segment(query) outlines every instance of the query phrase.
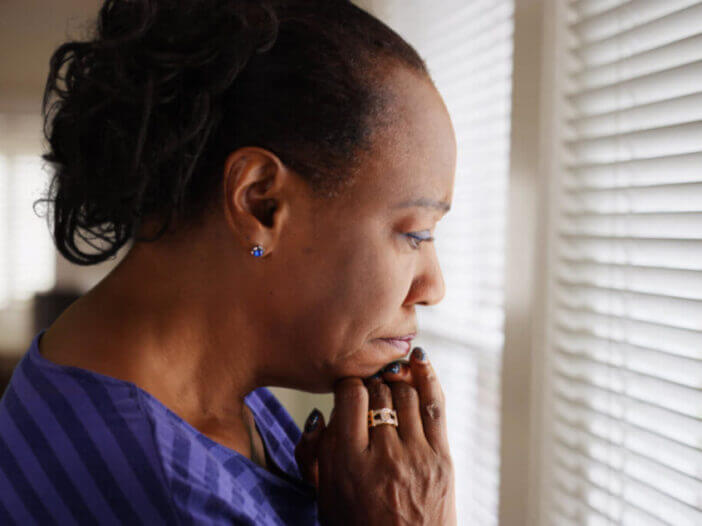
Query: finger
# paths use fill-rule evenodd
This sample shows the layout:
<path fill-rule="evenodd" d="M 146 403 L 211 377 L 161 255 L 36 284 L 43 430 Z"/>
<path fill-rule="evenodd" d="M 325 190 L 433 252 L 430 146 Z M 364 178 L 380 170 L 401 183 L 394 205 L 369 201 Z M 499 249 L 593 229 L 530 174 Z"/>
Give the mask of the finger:
<path fill-rule="evenodd" d="M 357 377 L 347 377 L 336 381 L 334 389 L 334 415 L 330 422 L 328 429 L 337 436 L 339 446 L 350 451 L 360 452 L 368 448 L 369 440 L 367 422 L 368 392 L 361 379 Z"/>
<path fill-rule="evenodd" d="M 369 409 L 394 408 L 390 387 L 379 377 L 375 377 L 368 380 Z M 372 448 L 376 445 L 384 444 L 386 446 L 390 446 L 399 439 L 395 426 L 388 424 L 382 424 L 369 428 L 370 440 L 370 447 Z"/>
<path fill-rule="evenodd" d="M 382 376 L 385 381 L 389 383 L 401 381 L 406 383 L 416 388 L 411 368 L 406 360 L 401 360 L 388 364 L 381 372 Z"/>
<path fill-rule="evenodd" d="M 419 406 L 419 396 L 417 390 L 409 384 L 403 381 L 389 383 L 392 393 L 393 402 L 398 418 L 398 426 L 397 430 L 401 440 L 406 443 L 410 444 L 419 442 L 426 443 Z"/>
<path fill-rule="evenodd" d="M 435 372 L 424 351 L 421 347 L 415 347 L 410 356 L 410 365 L 419 396 L 421 414 L 425 435 L 429 443 L 435 451 L 449 454 L 447 424 L 446 420 L 444 395 Z"/>
<path fill-rule="evenodd" d="M 319 484 L 318 465 L 318 449 L 320 439 L 325 428 L 324 417 L 322 413 L 315 407 L 308 417 L 305 423 L 301 437 L 295 449 L 295 456 L 300 473 L 304 481 L 313 486 L 317 489 Z"/>

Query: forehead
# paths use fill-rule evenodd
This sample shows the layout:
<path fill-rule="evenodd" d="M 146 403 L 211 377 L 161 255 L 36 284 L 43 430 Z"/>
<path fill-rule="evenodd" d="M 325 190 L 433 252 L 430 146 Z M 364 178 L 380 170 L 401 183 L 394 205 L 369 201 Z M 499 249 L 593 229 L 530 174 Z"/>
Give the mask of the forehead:
<path fill-rule="evenodd" d="M 423 198 L 451 202 L 454 182 L 456 157 L 456 139 L 449 114 L 440 95 L 430 80 L 404 67 L 399 67 L 388 73 L 385 81 L 391 93 L 387 122 L 375 133 L 372 150 L 365 155 L 355 188 L 357 199 L 362 199 L 364 203 L 386 206 L 416 198 Z"/>

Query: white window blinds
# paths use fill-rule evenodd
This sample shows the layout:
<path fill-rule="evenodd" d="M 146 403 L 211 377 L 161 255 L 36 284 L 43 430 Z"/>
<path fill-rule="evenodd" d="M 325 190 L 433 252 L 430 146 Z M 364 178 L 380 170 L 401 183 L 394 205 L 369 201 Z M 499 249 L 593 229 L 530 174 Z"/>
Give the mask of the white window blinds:
<path fill-rule="evenodd" d="M 513 18 L 513 0 L 441 1 L 417 0 L 412 2 L 378 2 L 375 13 L 410 42 L 426 60 L 431 74 L 451 114 L 458 144 L 457 168 L 452 209 L 438 224 L 435 231 L 436 249 L 446 283 L 446 296 L 435 306 L 418 308 L 419 335 L 415 342 L 427 350 L 446 394 L 451 450 L 456 469 L 459 524 L 497 525 L 498 503 L 500 395 L 500 375 L 503 338 L 503 287 L 506 199 L 509 153 Z"/>
<path fill-rule="evenodd" d="M 564 124 L 569 136 L 564 138 L 558 193 L 557 242 L 551 327 L 552 403 L 549 412 L 553 444 L 550 522 L 556 524 L 702 525 L 702 1 L 584 0 L 565 3 L 568 54 Z"/>

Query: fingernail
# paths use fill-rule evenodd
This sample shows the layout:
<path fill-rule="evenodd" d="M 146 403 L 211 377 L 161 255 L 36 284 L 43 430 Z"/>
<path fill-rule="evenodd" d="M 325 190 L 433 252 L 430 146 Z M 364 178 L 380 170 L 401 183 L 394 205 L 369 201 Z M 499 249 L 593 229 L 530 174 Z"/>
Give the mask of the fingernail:
<path fill-rule="evenodd" d="M 384 372 L 388 372 L 394 374 L 396 374 L 400 372 L 401 366 L 399 362 L 394 362 L 390 364 L 384 369 Z"/>
<path fill-rule="evenodd" d="M 319 422 L 320 418 L 320 412 L 316 407 L 310 414 L 307 419 L 305 423 L 304 430 L 305 433 L 309 433 L 313 431 L 317 426 Z"/>
<path fill-rule="evenodd" d="M 420 347 L 416 347 L 412 352 L 412 356 L 418 361 L 422 362 L 426 361 L 426 354 L 424 350 Z"/>

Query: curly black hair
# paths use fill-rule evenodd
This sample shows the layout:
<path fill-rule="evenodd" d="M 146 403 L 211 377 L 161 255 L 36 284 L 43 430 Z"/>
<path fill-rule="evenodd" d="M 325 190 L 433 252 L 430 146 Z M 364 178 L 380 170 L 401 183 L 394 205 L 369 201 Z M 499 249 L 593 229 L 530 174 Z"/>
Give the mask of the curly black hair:
<path fill-rule="evenodd" d="M 227 155 L 241 146 L 254 145 L 270 150 L 305 180 L 319 198 L 332 199 L 354 180 L 362 151 L 369 151 L 373 133 L 389 123 L 390 94 L 383 86 L 383 77 L 391 66 L 405 66 L 429 78 L 425 62 L 411 45 L 385 24 L 347 0 L 105 0 L 89 40 L 64 42 L 52 54 L 42 107 L 44 134 L 50 148 L 42 157 L 54 170 L 46 200 L 53 209 L 52 235 L 58 251 L 68 260 L 79 265 L 92 265 L 113 257 L 128 240 L 154 241 L 173 225 L 196 225 L 221 188 L 222 171 Z M 156 218 L 160 227 L 153 237 L 139 237 L 142 223 Z M 76 234 L 98 252 L 86 254 L 76 244 Z"/>

